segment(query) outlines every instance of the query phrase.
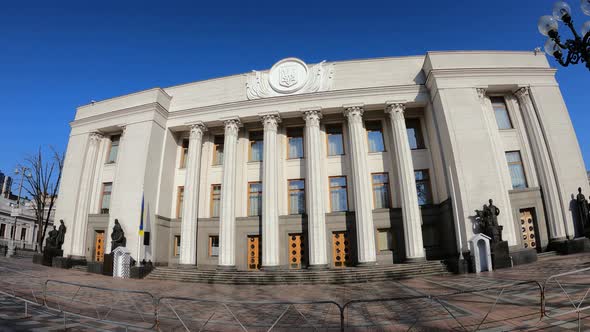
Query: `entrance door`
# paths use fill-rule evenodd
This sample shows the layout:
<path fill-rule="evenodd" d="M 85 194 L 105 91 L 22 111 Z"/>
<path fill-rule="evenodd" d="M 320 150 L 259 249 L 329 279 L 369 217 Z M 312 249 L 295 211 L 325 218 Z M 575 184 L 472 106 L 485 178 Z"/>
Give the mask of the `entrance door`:
<path fill-rule="evenodd" d="M 95 261 L 98 262 L 103 262 L 104 258 L 104 238 L 105 234 L 104 231 L 97 231 L 95 234 Z"/>
<path fill-rule="evenodd" d="M 341 268 L 347 266 L 351 263 L 350 254 L 350 243 L 348 235 L 348 232 L 342 231 L 333 232 L 332 242 L 333 254 L 333 263 L 334 267 Z"/>
<path fill-rule="evenodd" d="M 295 233 L 293 234 L 289 234 L 289 260 L 291 269 L 301 269 L 305 255 L 305 249 L 304 251 L 305 244 L 303 235 L 300 233 Z"/>
<path fill-rule="evenodd" d="M 247 240 L 248 246 L 248 270 L 258 270 L 260 267 L 260 258 L 261 244 L 259 235 L 249 235 Z"/>
<path fill-rule="evenodd" d="M 522 233 L 523 238 L 524 248 L 530 248 L 537 249 L 537 237 L 535 233 L 535 225 L 533 217 L 533 214 L 531 209 L 520 210 L 520 217 Z"/>

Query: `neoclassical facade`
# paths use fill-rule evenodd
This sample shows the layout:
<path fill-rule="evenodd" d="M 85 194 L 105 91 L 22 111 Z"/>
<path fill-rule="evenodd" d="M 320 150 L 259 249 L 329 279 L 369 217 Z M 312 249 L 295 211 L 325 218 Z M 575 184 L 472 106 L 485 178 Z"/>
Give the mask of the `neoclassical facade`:
<path fill-rule="evenodd" d="M 271 69 L 165 88 L 156 88 L 79 107 L 71 127 L 56 217 L 66 222 L 65 256 L 99 262 L 110 249 L 110 234 L 116 218 L 121 224 L 134 259 L 172 265 L 179 264 L 222 269 L 336 268 L 353 265 L 384 265 L 435 259 L 455 259 L 469 250 L 467 243 L 476 231 L 474 212 L 491 198 L 500 210 L 499 221 L 514 260 L 545 250 L 553 244 L 567 243 L 583 233 L 570 207 L 577 188 L 590 192 L 580 148 L 552 69 L 543 55 L 530 52 L 431 52 L 420 56 L 329 62 L 310 65 L 292 57 L 277 62 Z"/>

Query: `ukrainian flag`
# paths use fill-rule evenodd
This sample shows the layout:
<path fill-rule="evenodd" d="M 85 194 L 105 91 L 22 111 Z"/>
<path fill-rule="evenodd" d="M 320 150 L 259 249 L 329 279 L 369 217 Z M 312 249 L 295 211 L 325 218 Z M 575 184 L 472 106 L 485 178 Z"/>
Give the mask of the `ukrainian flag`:
<path fill-rule="evenodd" d="M 140 222 L 139 229 L 139 235 L 142 236 L 144 235 L 144 197 L 142 194 L 141 212 Z"/>

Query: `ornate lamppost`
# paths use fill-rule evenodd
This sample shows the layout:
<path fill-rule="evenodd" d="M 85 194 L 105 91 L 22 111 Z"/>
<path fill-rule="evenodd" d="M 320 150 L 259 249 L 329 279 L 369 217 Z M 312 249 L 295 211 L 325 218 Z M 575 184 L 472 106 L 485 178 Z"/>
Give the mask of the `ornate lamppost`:
<path fill-rule="evenodd" d="M 557 1 L 554 5 L 552 15 L 546 15 L 539 18 L 538 25 L 539 32 L 543 35 L 549 37 L 544 46 L 545 52 L 556 59 L 558 63 L 565 67 L 571 64 L 576 64 L 580 62 L 586 62 L 586 66 L 590 71 L 590 21 L 584 22 L 579 35 L 574 26 L 571 14 L 571 8 L 567 2 L 563 1 Z M 573 33 L 574 38 L 562 41 L 558 32 L 559 25 L 558 21 L 562 21 Z M 585 15 L 590 16 L 590 0 L 581 0 L 581 9 Z"/>

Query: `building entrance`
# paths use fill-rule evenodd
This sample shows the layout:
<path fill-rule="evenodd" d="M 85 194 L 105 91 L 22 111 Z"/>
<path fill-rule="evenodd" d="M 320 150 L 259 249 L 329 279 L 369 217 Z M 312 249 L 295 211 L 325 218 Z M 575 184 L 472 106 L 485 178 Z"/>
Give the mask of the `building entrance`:
<path fill-rule="evenodd" d="M 105 235 L 104 231 L 96 231 L 95 234 L 95 253 L 94 258 L 96 262 L 103 262 L 104 258 L 104 241 Z"/>
<path fill-rule="evenodd" d="M 259 235 L 249 235 L 247 240 L 248 250 L 247 249 L 248 255 L 248 270 L 260 270 L 260 261 L 261 243 Z"/>
<path fill-rule="evenodd" d="M 350 256 L 350 243 L 349 239 L 348 232 L 342 231 L 333 232 L 332 239 L 333 257 L 332 255 L 333 266 L 338 268 L 342 268 L 346 266 L 350 265 L 351 261 Z"/>

